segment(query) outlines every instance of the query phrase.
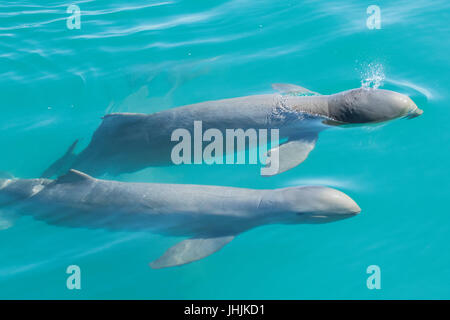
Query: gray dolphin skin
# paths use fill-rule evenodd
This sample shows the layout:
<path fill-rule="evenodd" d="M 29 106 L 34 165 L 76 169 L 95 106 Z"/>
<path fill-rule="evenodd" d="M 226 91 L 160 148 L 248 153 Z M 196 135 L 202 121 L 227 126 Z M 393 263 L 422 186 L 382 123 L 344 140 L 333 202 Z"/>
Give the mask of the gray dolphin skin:
<path fill-rule="evenodd" d="M 48 178 L 62 174 L 70 167 L 98 177 L 104 174 L 116 175 L 133 172 L 152 166 L 165 166 L 172 165 L 171 152 L 177 142 L 171 141 L 171 135 L 177 128 L 183 128 L 192 133 L 194 121 L 202 121 L 203 131 L 214 127 L 225 135 L 226 129 L 278 129 L 281 144 L 268 152 L 278 151 L 279 157 L 278 169 L 272 175 L 287 171 L 303 162 L 315 146 L 319 132 L 333 125 L 364 124 L 383 122 L 402 117 L 409 118 L 418 116 L 423 113 L 410 98 L 402 94 L 387 90 L 360 88 L 329 95 L 320 95 L 299 86 L 287 84 L 274 84 L 273 88 L 281 93 L 275 94 L 256 95 L 215 101 L 209 101 L 175 108 L 151 114 L 139 114 L 119 113 L 106 115 L 101 124 L 94 134 L 89 145 L 78 155 L 72 154 L 75 145 L 59 160 L 44 172 L 42 178 Z"/>
<path fill-rule="evenodd" d="M 331 188 L 316 186 L 293 187 L 269 190 L 263 190 L 213 186 L 140 183 L 130 183 L 96 179 L 76 170 L 71 170 L 56 180 L 40 179 L 0 179 L 0 212 L 12 207 L 15 214 L 30 215 L 49 224 L 68 227 L 99 228 L 111 230 L 142 231 L 189 238 L 171 247 L 158 259 L 150 264 L 153 269 L 181 265 L 204 258 L 219 250 L 237 235 L 255 227 L 273 224 L 310 224 L 331 222 L 355 216 L 360 212 L 360 208 L 350 197 L 339 191 Z M 0 220 L 7 218 L 0 213 Z"/>

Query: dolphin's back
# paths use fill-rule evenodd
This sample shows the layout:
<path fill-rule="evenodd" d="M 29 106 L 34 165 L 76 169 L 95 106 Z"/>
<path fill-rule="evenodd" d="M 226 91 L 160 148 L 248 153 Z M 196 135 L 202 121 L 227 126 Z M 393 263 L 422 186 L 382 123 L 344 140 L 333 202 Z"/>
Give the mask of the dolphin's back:
<path fill-rule="evenodd" d="M 259 128 L 267 125 L 267 121 L 273 109 L 278 103 L 278 95 L 269 94 L 267 95 L 258 95 L 211 101 L 203 102 L 171 109 L 154 114 L 155 118 L 159 120 L 168 119 L 170 120 L 169 130 L 174 129 L 183 123 L 185 128 L 192 127 L 193 121 L 201 120 L 206 128 L 216 128 L 220 130 L 230 128 Z"/>
<path fill-rule="evenodd" d="M 100 175 L 106 172 L 117 174 L 125 172 L 133 172 L 148 166 L 171 165 L 171 151 L 176 142 L 171 141 L 171 135 L 177 128 L 186 128 L 193 136 L 194 121 L 201 121 L 203 131 L 213 127 L 224 132 L 228 129 L 240 128 L 245 130 L 249 128 L 267 128 L 271 113 L 276 105 L 277 101 L 276 95 L 261 95 L 205 102 L 175 108 L 152 114 L 119 113 L 107 115 L 103 118 L 102 123 L 95 132 L 90 143 L 86 149 L 82 151 L 71 167 L 95 175 Z"/>
<path fill-rule="evenodd" d="M 188 235 L 224 234 L 241 232 L 252 224 L 253 215 L 258 208 L 265 190 L 259 190 L 213 186 L 140 183 L 128 183 L 94 179 L 90 177 L 75 177 L 68 181 L 56 181 L 46 185 L 36 194 L 31 195 L 26 201 L 24 212 L 50 224 L 70 227 L 99 228 L 128 231 L 137 230 L 150 230 L 154 232 L 190 236 Z"/>

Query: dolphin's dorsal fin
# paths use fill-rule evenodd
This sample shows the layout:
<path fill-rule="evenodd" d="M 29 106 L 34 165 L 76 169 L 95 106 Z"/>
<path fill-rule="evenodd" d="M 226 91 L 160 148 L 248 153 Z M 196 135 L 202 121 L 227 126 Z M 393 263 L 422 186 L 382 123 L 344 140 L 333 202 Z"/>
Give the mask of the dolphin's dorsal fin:
<path fill-rule="evenodd" d="M 284 172 L 293 168 L 297 166 L 307 159 L 310 152 L 314 149 L 318 136 L 317 134 L 312 134 L 298 139 L 294 138 L 288 140 L 287 142 L 273 148 L 267 152 L 271 155 L 278 153 L 278 170 L 274 170 L 265 171 L 261 174 L 265 176 L 270 176 L 278 174 Z M 270 168 L 275 164 L 269 163 L 265 166 Z"/>
<path fill-rule="evenodd" d="M 315 92 L 300 86 L 292 84 L 280 83 L 274 83 L 276 84 L 272 84 L 272 88 L 277 91 L 284 95 L 320 95 L 319 93 Z"/>
<path fill-rule="evenodd" d="M 72 169 L 70 169 L 66 174 L 59 177 L 56 181 L 56 183 L 73 183 L 78 182 L 89 181 L 94 180 L 94 178 L 82 172 Z"/>
<path fill-rule="evenodd" d="M 49 167 L 42 173 L 41 178 L 50 178 L 54 176 L 56 176 L 62 173 L 66 172 L 66 170 L 70 168 L 74 161 L 76 157 L 75 153 L 74 155 L 74 150 L 77 145 L 78 141 L 78 139 L 71 144 L 71 145 L 63 156 L 57 160 Z"/>
<path fill-rule="evenodd" d="M 234 239 L 234 236 L 224 236 L 226 237 L 208 238 L 198 238 L 185 240 L 176 244 L 170 248 L 158 259 L 149 264 L 153 269 L 157 269 L 182 265 L 204 258 L 216 252 L 228 243 Z"/>

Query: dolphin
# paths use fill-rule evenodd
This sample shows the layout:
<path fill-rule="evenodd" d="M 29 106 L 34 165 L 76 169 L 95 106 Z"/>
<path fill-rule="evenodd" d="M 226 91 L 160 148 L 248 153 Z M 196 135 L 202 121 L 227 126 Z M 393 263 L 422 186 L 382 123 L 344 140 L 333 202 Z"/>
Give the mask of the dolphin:
<path fill-rule="evenodd" d="M 93 135 L 89 145 L 78 155 L 72 154 L 76 143 L 72 145 L 67 153 L 43 173 L 42 178 L 49 178 L 63 174 L 68 167 L 82 171 L 94 176 L 100 176 L 104 174 L 116 175 L 133 172 L 152 166 L 163 166 L 174 165 L 170 154 L 176 142 L 172 141 L 171 136 L 176 129 L 183 128 L 192 133 L 194 121 L 201 121 L 204 129 L 217 129 L 224 135 L 227 129 L 278 129 L 281 143 L 270 150 L 266 155 L 277 154 L 279 159 L 277 169 L 262 175 L 272 175 L 284 172 L 302 163 L 314 148 L 320 131 L 332 126 L 340 125 L 378 123 L 402 117 L 413 118 L 423 113 L 410 98 L 402 94 L 388 90 L 365 88 L 360 88 L 329 95 L 321 95 L 299 86 L 288 84 L 275 84 L 271 86 L 281 94 L 267 94 L 204 102 L 175 108 L 151 114 L 115 113 L 104 116 L 103 121 Z M 266 167 L 271 165 L 266 161 Z"/>
<path fill-rule="evenodd" d="M 31 215 L 35 219 L 59 226 L 128 231 L 143 231 L 188 238 L 170 248 L 159 258 L 151 263 L 151 268 L 162 268 L 186 264 L 206 257 L 219 250 L 241 233 L 259 226 L 274 224 L 317 224 L 331 222 L 355 216 L 361 211 L 360 207 L 348 196 L 342 192 L 328 187 L 314 186 L 291 187 L 268 190 L 216 186 L 121 182 L 97 179 L 71 168 L 69 172 L 55 180 L 43 179 L 0 179 L 0 206 L 3 210 L 9 208 L 17 214 Z M 8 216 L 0 215 L 0 219 L 7 220 Z"/>

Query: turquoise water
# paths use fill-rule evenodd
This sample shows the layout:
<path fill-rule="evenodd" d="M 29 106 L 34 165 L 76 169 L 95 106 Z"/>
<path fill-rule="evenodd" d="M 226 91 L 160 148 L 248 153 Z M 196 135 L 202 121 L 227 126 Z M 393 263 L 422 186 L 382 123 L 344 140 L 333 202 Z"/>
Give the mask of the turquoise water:
<path fill-rule="evenodd" d="M 191 166 L 147 169 L 136 173 L 119 176 L 117 180 L 206 184 L 260 188 L 270 188 L 309 184 L 327 185 L 343 191 L 356 200 L 363 210 L 359 217 L 322 225 L 264 226 L 241 235 L 219 252 L 203 260 L 182 267 L 157 270 L 150 269 L 147 264 L 158 257 L 179 239 L 148 234 L 65 228 L 50 226 L 27 217 L 19 220 L 14 227 L 0 232 L 0 299 L 37 298 L 211 299 L 337 299 L 450 298 L 450 215 L 446 204 L 450 186 L 449 117 L 450 41 L 450 3 L 446 1 L 376 1 L 381 10 L 381 29 L 369 30 L 366 25 L 368 1 L 150 1 L 75 1 L 81 9 L 81 29 L 68 30 L 66 23 L 68 2 L 48 1 L 0 1 L 0 94 L 1 98 L 0 137 L 0 169 L 21 178 L 36 178 L 78 138 L 85 147 L 104 114 L 112 112 L 153 112 L 196 102 L 271 92 L 270 83 L 282 82 L 295 83 L 326 95 L 367 84 L 408 94 L 425 113 L 420 117 L 410 120 L 397 120 L 384 125 L 327 130 L 321 134 L 316 148 L 302 165 L 275 177 L 261 178 L 258 166 Z M 65 270 L 70 264 L 81 267 L 81 290 L 67 290 Z M 377 264 L 381 270 L 381 290 L 368 290 L 366 267 Z"/>

